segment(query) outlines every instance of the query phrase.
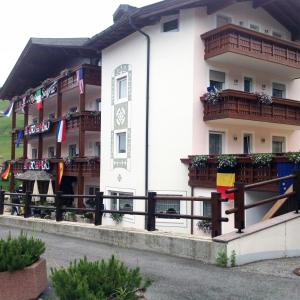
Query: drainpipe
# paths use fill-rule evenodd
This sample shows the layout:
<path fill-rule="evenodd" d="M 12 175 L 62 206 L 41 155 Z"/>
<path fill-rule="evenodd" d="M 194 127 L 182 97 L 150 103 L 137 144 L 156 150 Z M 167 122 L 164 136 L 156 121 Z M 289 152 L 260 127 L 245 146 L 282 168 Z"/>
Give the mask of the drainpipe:
<path fill-rule="evenodd" d="M 149 90 L 150 82 L 150 46 L 151 42 L 150 40 L 150 36 L 143 31 L 134 24 L 132 20 L 131 16 L 129 16 L 129 23 L 132 28 L 143 35 L 146 38 L 147 42 L 147 61 L 146 82 L 146 122 L 145 143 L 145 195 L 149 194 L 148 193 L 149 183 L 149 150 L 148 152 L 149 144 L 149 108 L 150 88 Z"/>

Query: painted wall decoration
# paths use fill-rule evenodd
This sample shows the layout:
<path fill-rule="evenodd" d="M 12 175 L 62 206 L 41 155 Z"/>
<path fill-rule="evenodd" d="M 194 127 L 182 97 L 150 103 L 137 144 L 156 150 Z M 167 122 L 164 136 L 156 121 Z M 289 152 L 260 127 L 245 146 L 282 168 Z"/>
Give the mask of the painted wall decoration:
<path fill-rule="evenodd" d="M 52 122 L 49 120 L 45 121 L 44 121 L 38 124 L 32 124 L 28 126 L 25 127 L 24 131 L 24 135 L 27 136 L 31 136 L 39 134 L 46 133 L 50 131 L 52 127 Z"/>
<path fill-rule="evenodd" d="M 51 165 L 49 161 L 50 160 L 27 160 L 24 162 L 24 166 L 23 169 L 26 170 L 36 170 L 40 171 L 44 170 L 45 171 L 49 171 L 51 169 Z"/>

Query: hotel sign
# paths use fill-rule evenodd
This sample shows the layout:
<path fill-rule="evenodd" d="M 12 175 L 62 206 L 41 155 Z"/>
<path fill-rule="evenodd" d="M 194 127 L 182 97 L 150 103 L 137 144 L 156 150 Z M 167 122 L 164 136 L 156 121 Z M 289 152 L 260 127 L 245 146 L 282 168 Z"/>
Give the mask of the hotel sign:
<path fill-rule="evenodd" d="M 45 171 L 49 171 L 51 166 L 49 160 L 28 160 L 24 162 L 24 170 L 36 170 L 40 171 L 44 170 Z"/>
<path fill-rule="evenodd" d="M 45 121 L 44 121 L 38 124 L 33 124 L 25 127 L 24 131 L 24 135 L 27 136 L 38 135 L 36 134 L 46 133 L 50 131 L 52 127 L 52 122 L 49 120 Z"/>

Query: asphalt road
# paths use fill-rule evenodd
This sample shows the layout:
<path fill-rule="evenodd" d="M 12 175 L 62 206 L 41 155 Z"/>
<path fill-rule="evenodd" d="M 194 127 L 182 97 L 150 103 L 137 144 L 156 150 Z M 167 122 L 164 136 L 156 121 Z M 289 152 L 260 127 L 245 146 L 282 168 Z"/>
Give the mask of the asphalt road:
<path fill-rule="evenodd" d="M 130 267 L 139 266 L 145 276 L 154 280 L 153 284 L 146 295 L 149 300 L 172 300 L 219 299 L 263 299 L 265 300 L 270 299 L 274 300 L 279 299 L 300 299 L 300 278 L 292 274 L 293 268 L 300 267 L 300 258 L 289 260 L 277 260 L 252 264 L 247 266 L 229 269 L 224 269 L 190 260 L 171 257 L 166 255 L 160 255 L 145 251 L 140 251 L 114 247 L 98 243 L 50 234 L 29 232 L 29 233 L 41 238 L 46 244 L 47 249 L 45 255 L 47 260 L 48 268 L 68 265 L 70 261 L 86 256 L 92 260 L 107 258 L 114 254 L 127 263 Z M 14 228 L 0 227 L 0 237 L 4 237 L 10 232 L 14 235 L 18 234 L 20 230 Z M 48 299 L 54 299 L 48 296 Z"/>

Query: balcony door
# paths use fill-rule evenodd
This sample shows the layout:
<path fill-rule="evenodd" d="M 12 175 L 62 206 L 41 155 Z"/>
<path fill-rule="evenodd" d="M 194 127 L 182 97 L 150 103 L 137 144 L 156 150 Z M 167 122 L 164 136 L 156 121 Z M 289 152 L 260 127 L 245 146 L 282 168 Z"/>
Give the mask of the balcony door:
<path fill-rule="evenodd" d="M 209 131 L 209 154 L 212 155 L 218 155 L 223 153 L 224 143 L 224 136 L 225 136 L 224 132 L 215 132 L 211 131 L 210 133 Z"/>
<path fill-rule="evenodd" d="M 286 138 L 281 136 L 273 136 L 272 139 L 272 152 L 275 153 L 282 153 L 286 152 Z"/>
<path fill-rule="evenodd" d="M 253 153 L 253 135 L 251 134 L 245 133 L 243 136 L 243 152 L 244 154 L 248 154 Z"/>

